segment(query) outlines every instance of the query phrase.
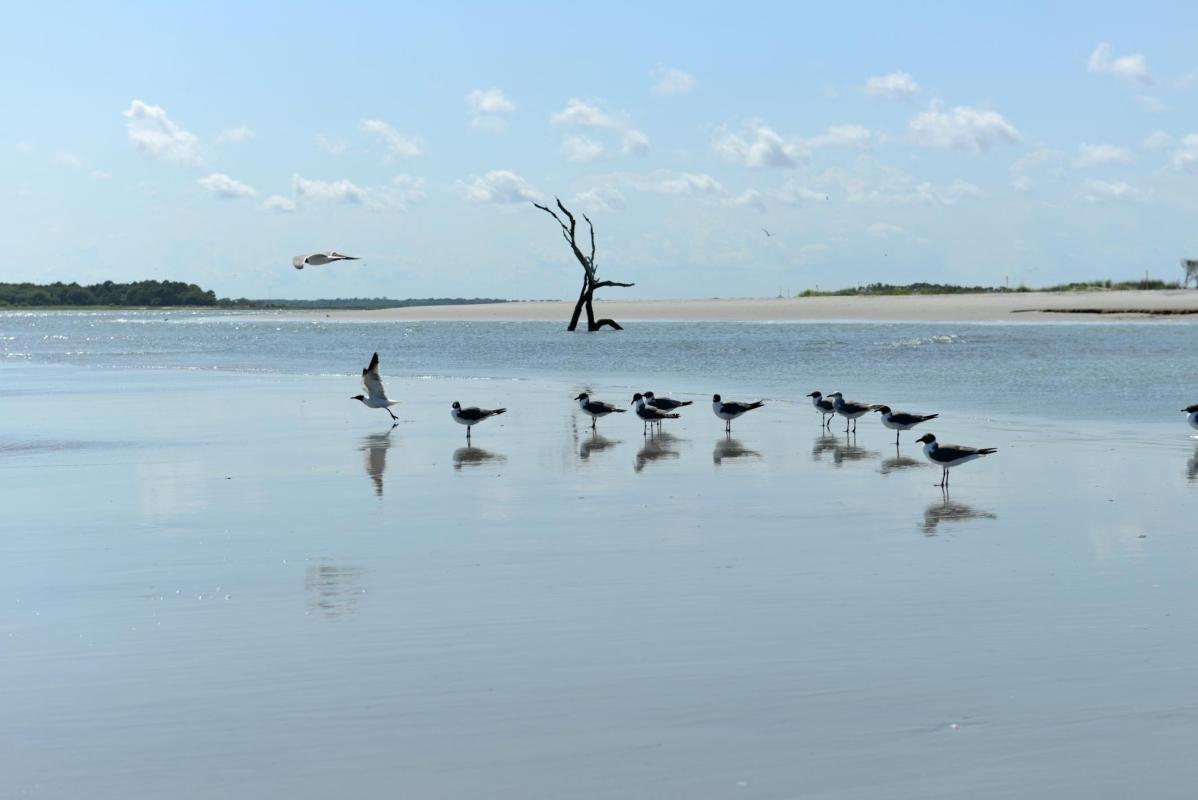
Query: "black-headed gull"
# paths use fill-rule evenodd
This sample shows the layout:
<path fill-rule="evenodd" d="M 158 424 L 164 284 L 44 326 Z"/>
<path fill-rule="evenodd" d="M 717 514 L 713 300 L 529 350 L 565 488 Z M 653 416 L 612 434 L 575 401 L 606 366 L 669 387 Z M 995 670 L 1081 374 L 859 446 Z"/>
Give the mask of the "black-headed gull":
<path fill-rule="evenodd" d="M 367 395 L 356 395 L 350 398 L 361 402 L 368 407 L 385 409 L 393 420 L 397 421 L 397 417 L 390 411 L 390 407 L 399 404 L 399 402 L 388 399 L 378 371 L 379 361 L 379 353 L 375 352 L 367 368 L 362 370 L 362 379 Z"/>
<path fill-rule="evenodd" d="M 814 407 L 821 415 L 821 425 L 826 428 L 830 425 L 830 421 L 835 415 L 835 411 L 831 400 L 824 399 L 820 391 L 814 391 L 805 396 L 812 398 L 812 403 Z"/>
<path fill-rule="evenodd" d="M 942 481 L 938 486 L 947 487 L 949 478 L 949 470 L 954 467 L 996 452 L 997 448 L 978 448 L 968 447 L 952 444 L 939 444 L 933 434 L 927 433 L 916 441 L 922 443 L 925 456 L 933 463 L 942 467 Z"/>
<path fill-rule="evenodd" d="M 763 406 L 766 401 L 762 400 L 751 403 L 728 401 L 722 401 L 720 394 L 714 394 L 712 402 L 713 413 L 726 422 L 725 431 L 731 433 L 731 421 L 747 412 Z"/>
<path fill-rule="evenodd" d="M 582 411 L 592 417 L 592 429 L 595 431 L 597 419 L 612 413 L 625 413 L 625 410 L 609 403 L 591 399 L 588 393 L 584 392 L 573 398 L 578 402 Z"/>
<path fill-rule="evenodd" d="M 678 419 L 680 414 L 667 412 L 655 407 L 647 405 L 645 397 L 640 393 L 635 393 L 631 402 L 635 407 L 636 415 L 643 420 L 643 435 L 647 434 L 648 430 L 648 426 L 654 423 L 660 424 L 661 421 L 667 419 Z"/>
<path fill-rule="evenodd" d="M 458 401 L 454 401 L 451 410 L 452 417 L 457 423 L 467 426 L 467 439 L 470 440 L 472 427 L 493 416 L 497 416 L 506 412 L 507 408 L 485 409 L 477 407 L 469 407 L 463 408 Z"/>
<path fill-rule="evenodd" d="M 321 266 L 338 261 L 349 260 L 360 260 L 359 258 L 341 254 L 335 251 L 326 251 L 322 252 L 293 256 L 292 263 L 295 269 L 302 270 L 305 265 L 310 266 Z"/>
<path fill-rule="evenodd" d="M 901 431 L 909 430 L 919 424 L 939 417 L 938 413 L 924 415 L 892 411 L 888 405 L 874 405 L 873 410 L 882 414 L 883 425 L 887 428 L 896 431 L 896 445 L 898 444 Z"/>
<path fill-rule="evenodd" d="M 1195 429 L 1198 429 L 1198 404 L 1194 404 L 1181 410 L 1187 414 L 1187 421 L 1190 426 Z"/>
<path fill-rule="evenodd" d="M 829 395 L 836 413 L 846 418 L 846 433 L 849 433 L 849 423 L 852 422 L 852 429 L 855 434 L 856 431 L 856 420 L 861 416 L 870 411 L 872 407 L 870 405 L 857 402 L 844 400 L 842 393 L 838 391 Z"/>
<path fill-rule="evenodd" d="M 692 404 L 693 400 L 681 401 L 667 397 L 656 397 L 654 392 L 647 391 L 643 393 L 647 405 L 654 407 L 664 411 L 674 411 L 678 409 Z"/>

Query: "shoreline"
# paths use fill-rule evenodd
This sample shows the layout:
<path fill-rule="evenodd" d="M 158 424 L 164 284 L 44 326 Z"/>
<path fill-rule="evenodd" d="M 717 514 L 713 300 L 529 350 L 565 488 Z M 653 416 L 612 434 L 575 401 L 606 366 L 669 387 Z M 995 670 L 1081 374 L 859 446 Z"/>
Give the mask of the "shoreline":
<path fill-rule="evenodd" d="M 927 295 L 685 300 L 598 300 L 596 314 L 622 322 L 653 321 L 718 321 L 741 322 L 806 321 L 916 322 L 1062 322 L 1086 320 L 1141 319 L 1198 320 L 1198 290 L 1139 290 L 1095 292 Z M 264 312 L 274 318 L 364 321 L 547 321 L 567 323 L 573 309 L 574 301 L 539 301 L 451 306 L 431 306 L 368 310 L 307 310 Z"/>

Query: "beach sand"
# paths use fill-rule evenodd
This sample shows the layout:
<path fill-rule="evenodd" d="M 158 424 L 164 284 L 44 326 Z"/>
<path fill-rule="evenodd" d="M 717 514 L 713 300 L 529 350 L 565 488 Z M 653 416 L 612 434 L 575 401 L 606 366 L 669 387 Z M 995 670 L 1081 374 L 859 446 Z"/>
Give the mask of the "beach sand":
<path fill-rule="evenodd" d="M 601 420 L 597 437 L 569 398 L 584 387 L 617 402 L 626 388 L 525 380 L 391 379 L 400 425 L 350 400 L 357 378 L 10 366 L 6 369 L 0 430 L 5 535 L 0 543 L 0 739 L 0 795 L 97 798 L 326 797 L 515 798 L 1038 797 L 1174 796 L 1198 780 L 1193 748 L 1198 591 L 1192 513 L 1198 453 L 1177 420 L 1110 424 L 971 416 L 967 408 L 943 407 L 933 429 L 945 439 L 1001 447 L 996 455 L 954 471 L 952 497 L 944 497 L 908 433 L 899 451 L 875 419 L 863 419 L 856 439 L 822 431 L 811 407 L 777 400 L 735 422 L 729 439 L 702 396 L 659 437 L 646 438 L 632 413 Z M 448 413 L 452 399 L 511 409 L 476 429 L 472 448 Z"/>
<path fill-rule="evenodd" d="M 825 320 L 884 321 L 1037 322 L 1147 317 L 1162 313 L 1168 319 L 1198 319 L 1198 291 L 1170 290 L 1051 293 L 983 294 L 857 297 L 821 297 L 780 299 L 621 300 L 615 292 L 596 301 L 597 315 L 619 321 L 682 320 L 734 321 L 818 321 Z M 361 311 L 282 312 L 288 317 L 358 320 L 391 320 L 568 321 L 573 309 L 573 300 L 475 305 L 439 306 Z"/>

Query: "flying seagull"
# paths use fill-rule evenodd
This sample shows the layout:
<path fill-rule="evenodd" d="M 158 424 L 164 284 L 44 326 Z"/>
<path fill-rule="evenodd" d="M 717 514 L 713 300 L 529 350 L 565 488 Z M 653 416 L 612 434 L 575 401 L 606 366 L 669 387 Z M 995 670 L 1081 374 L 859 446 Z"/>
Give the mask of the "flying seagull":
<path fill-rule="evenodd" d="M 763 406 L 765 401 L 761 400 L 751 403 L 722 401 L 720 394 L 714 394 L 712 402 L 713 413 L 726 422 L 726 432 L 730 433 L 732 420 L 747 412 Z"/>
<path fill-rule="evenodd" d="M 302 270 L 305 265 L 312 266 L 320 266 L 343 260 L 361 260 L 357 257 L 354 257 L 341 254 L 336 251 L 327 251 L 295 256 L 291 261 L 295 269 Z"/>
<path fill-rule="evenodd" d="M 996 452 L 996 448 L 974 448 L 951 444 L 939 444 L 933 434 L 927 433 L 916 441 L 924 444 L 923 449 L 926 457 L 933 463 L 942 467 L 942 482 L 938 485 L 942 487 L 948 487 L 949 470 L 954 467 Z"/>
<path fill-rule="evenodd" d="M 776 235 L 764 228 L 760 228 L 766 234 L 767 238 L 772 237 Z"/>
<path fill-rule="evenodd" d="M 491 417 L 505 413 L 507 408 L 485 409 L 477 407 L 469 407 L 463 408 L 458 401 L 454 401 L 452 405 L 451 414 L 454 420 L 460 424 L 467 426 L 467 438 L 469 443 L 471 436 L 471 427 Z"/>
<path fill-rule="evenodd" d="M 350 398 L 361 402 L 369 408 L 381 408 L 387 411 L 393 420 L 397 422 L 397 418 L 390 410 L 390 406 L 396 405 L 400 402 L 388 399 L 378 371 L 379 361 L 378 353 L 374 352 L 368 367 L 362 370 L 362 381 L 367 393 L 366 395 L 359 394 Z"/>
<path fill-rule="evenodd" d="M 896 431 L 896 445 L 899 445 L 900 431 L 909 430 L 919 424 L 938 417 L 938 414 L 923 415 L 892 411 L 890 407 L 885 405 L 875 405 L 872 410 L 882 413 L 883 425 L 887 428 Z"/>

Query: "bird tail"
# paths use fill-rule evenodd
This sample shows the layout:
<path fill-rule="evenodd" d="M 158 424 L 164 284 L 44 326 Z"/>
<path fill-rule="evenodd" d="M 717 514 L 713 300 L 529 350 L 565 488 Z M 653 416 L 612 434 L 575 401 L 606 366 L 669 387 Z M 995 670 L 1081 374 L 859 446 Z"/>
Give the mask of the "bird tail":
<path fill-rule="evenodd" d="M 660 415 L 662 418 L 675 419 L 680 418 L 680 414 L 676 413 L 668 413 Z"/>
<path fill-rule="evenodd" d="M 923 417 L 922 422 L 925 422 L 939 417 L 938 413 L 933 414 L 929 415 Z"/>
<path fill-rule="evenodd" d="M 493 415 L 499 415 L 504 413 L 508 410 L 505 408 L 497 408 L 499 409 L 494 409 L 492 412 Z"/>
<path fill-rule="evenodd" d="M 977 451 L 981 455 L 987 455 L 995 453 L 997 450 L 997 448 L 982 448 Z"/>
<path fill-rule="evenodd" d="M 679 406 L 685 406 L 693 404 L 693 401 L 681 401 Z"/>
<path fill-rule="evenodd" d="M 749 405 L 749 409 L 755 409 L 761 407 L 765 404 L 765 400 L 759 400 Z"/>
<path fill-rule="evenodd" d="M 614 408 L 613 411 L 617 413 L 624 413 L 628 410 L 620 408 L 619 408 Z"/>

